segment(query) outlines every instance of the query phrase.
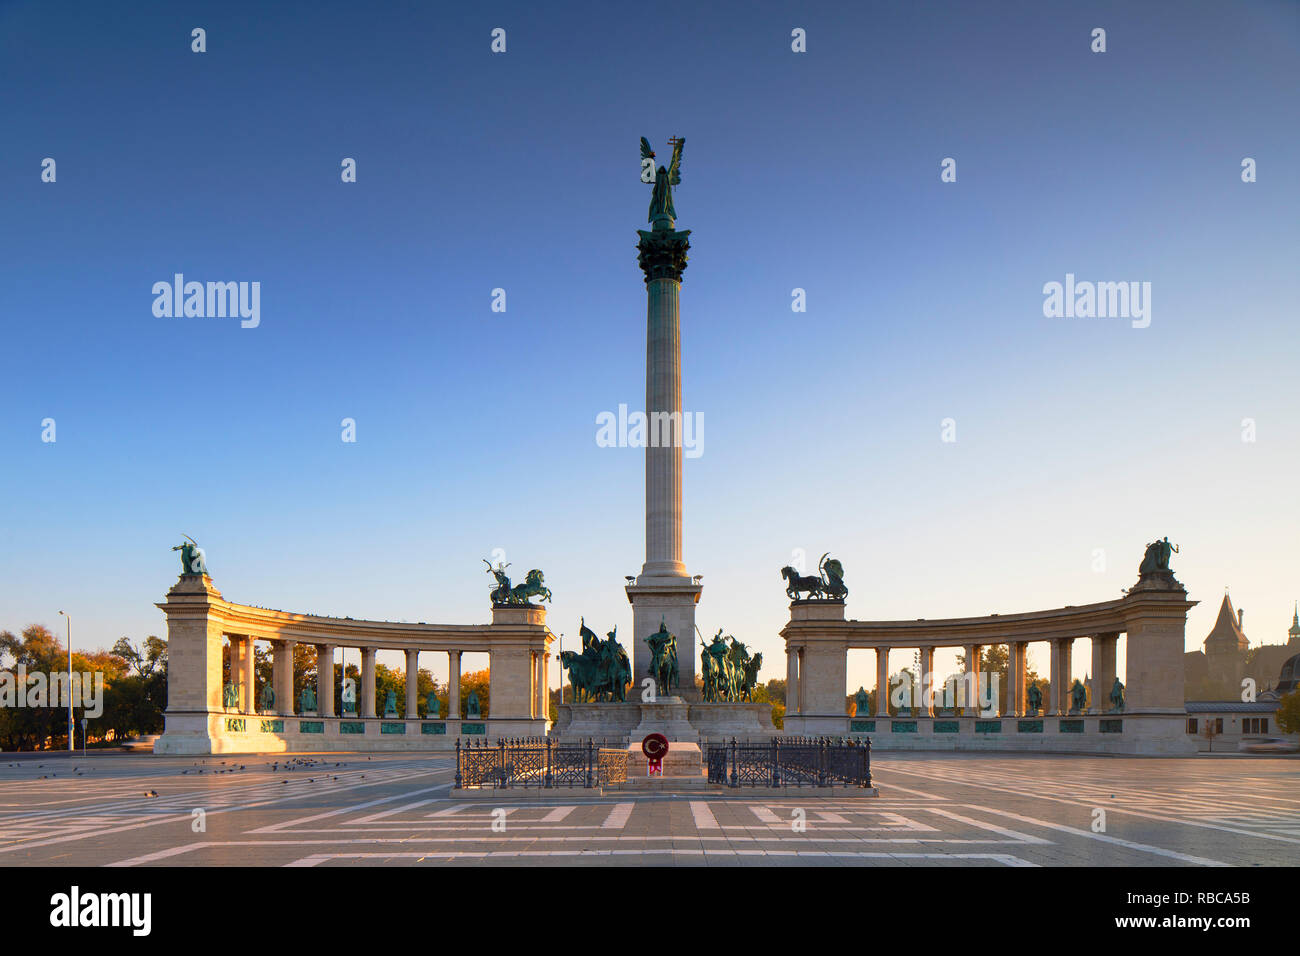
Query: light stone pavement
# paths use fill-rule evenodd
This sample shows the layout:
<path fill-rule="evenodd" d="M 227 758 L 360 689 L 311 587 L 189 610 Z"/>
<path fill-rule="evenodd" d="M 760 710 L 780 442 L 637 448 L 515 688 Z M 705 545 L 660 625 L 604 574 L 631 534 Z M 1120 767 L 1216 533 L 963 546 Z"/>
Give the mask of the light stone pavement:
<path fill-rule="evenodd" d="M 1115 758 L 1071 756 L 906 753 L 877 755 L 872 764 L 881 797 L 812 796 L 806 791 L 746 795 L 743 790 L 704 790 L 654 795 L 558 789 L 539 800 L 504 792 L 496 799 L 461 800 L 452 790 L 452 758 L 396 754 L 210 757 L 0 755 L 0 865 L 251 865 L 296 866 L 417 865 L 633 865 L 1200 866 L 1294 865 L 1300 858 L 1300 759 L 1279 757 Z"/>

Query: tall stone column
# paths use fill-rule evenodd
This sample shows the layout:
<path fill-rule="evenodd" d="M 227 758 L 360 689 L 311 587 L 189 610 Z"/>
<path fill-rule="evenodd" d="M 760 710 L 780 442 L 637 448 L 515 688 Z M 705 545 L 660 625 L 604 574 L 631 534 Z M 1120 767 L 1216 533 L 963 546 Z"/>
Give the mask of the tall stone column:
<path fill-rule="evenodd" d="M 1072 638 L 1061 638 L 1051 640 L 1050 699 L 1047 704 L 1047 715 L 1067 715 L 1070 708 L 1070 695 L 1072 664 Z"/>
<path fill-rule="evenodd" d="M 1126 670 L 1126 715 L 1141 714 L 1174 714 L 1185 718 L 1183 658 L 1186 610 L 1197 602 L 1186 602 L 1185 593 L 1140 595 L 1131 590 L 1128 599 L 1134 605 L 1127 613 Z"/>
<path fill-rule="evenodd" d="M 890 648 L 879 646 L 876 650 L 876 717 L 888 717 L 889 675 L 888 660 Z"/>
<path fill-rule="evenodd" d="M 539 716 L 548 721 L 550 720 L 549 711 L 550 696 L 549 679 L 549 665 L 551 657 L 549 651 L 540 655 L 539 664 L 541 669 L 540 694 L 541 709 Z"/>
<path fill-rule="evenodd" d="M 448 651 L 449 661 L 449 687 L 448 718 L 458 720 L 461 716 L 460 682 L 461 676 L 461 664 L 462 650 Z"/>
<path fill-rule="evenodd" d="M 334 645 L 318 644 L 316 648 L 317 654 L 317 697 L 318 713 L 324 717 L 335 717 L 334 692 Z"/>
<path fill-rule="evenodd" d="M 275 696 L 275 711 L 281 714 L 293 715 L 295 711 L 295 703 L 293 699 L 294 681 L 294 653 L 296 646 L 296 641 L 278 640 L 273 643 L 273 689 Z"/>
<path fill-rule="evenodd" d="M 252 714 L 257 712 L 254 641 L 251 636 L 246 636 L 241 639 L 242 649 L 241 660 L 243 688 L 242 695 L 244 712 Z"/>
<path fill-rule="evenodd" d="M 799 648 L 787 647 L 786 711 L 787 714 L 798 714 L 798 690 L 799 684 L 798 661 Z"/>
<path fill-rule="evenodd" d="M 540 652 L 533 652 L 534 695 L 533 718 L 547 719 L 546 692 L 544 669 L 544 654 Z"/>
<path fill-rule="evenodd" d="M 228 647 L 229 663 L 229 682 L 235 686 L 235 706 L 237 710 L 244 711 L 244 686 L 243 639 L 241 635 L 227 634 L 226 638 Z"/>
<path fill-rule="evenodd" d="M 657 218 L 651 231 L 639 231 L 639 263 L 644 273 L 647 290 L 646 412 L 648 428 L 645 462 L 645 529 L 646 558 L 640 576 L 625 589 L 634 609 L 632 651 L 634 683 L 649 675 L 650 651 L 644 639 L 658 630 L 662 622 L 677 639 L 681 695 L 689 699 L 699 699 L 695 686 L 696 660 L 695 610 L 702 588 L 689 576 L 683 558 L 682 509 L 683 456 L 683 426 L 679 298 L 682 274 L 686 267 L 689 231 L 676 231 L 671 218 Z"/>
<path fill-rule="evenodd" d="M 978 695 L 979 691 L 979 663 L 982 647 L 975 644 L 965 644 L 963 650 L 965 659 L 964 678 L 964 691 L 963 714 L 968 716 L 978 715 L 979 711 Z"/>
<path fill-rule="evenodd" d="M 919 703 L 919 716 L 933 717 L 935 713 L 933 694 L 934 687 L 933 683 L 934 646 L 921 646 L 920 651 L 920 687 L 921 699 Z"/>
<path fill-rule="evenodd" d="M 405 653 L 406 659 L 406 693 L 405 718 L 415 720 L 418 716 L 418 649 L 407 649 Z"/>
<path fill-rule="evenodd" d="M 222 597 L 206 574 L 185 573 L 166 595 L 166 601 L 156 605 L 166 614 L 168 643 L 167 702 L 164 733 L 155 745 L 155 753 L 180 754 L 205 754 L 213 752 L 214 732 L 223 711 L 223 642 Z M 232 657 L 232 675 L 235 662 Z"/>
<path fill-rule="evenodd" d="M 798 714 L 786 716 L 785 729 L 786 734 L 847 733 L 850 727 L 846 703 L 847 679 L 847 637 L 844 625 L 844 604 L 836 602 L 801 602 L 791 605 L 791 620 L 780 632 L 788 648 L 795 645 L 799 650 L 798 673 Z"/>
<path fill-rule="evenodd" d="M 797 712 L 802 715 L 807 710 L 806 697 L 806 674 L 805 667 L 804 648 L 798 649 L 798 665 L 799 679 L 796 702 Z"/>
<path fill-rule="evenodd" d="M 1060 649 L 1060 662 L 1061 680 L 1060 695 L 1058 703 L 1058 709 L 1061 714 L 1068 714 L 1071 708 L 1071 698 L 1070 693 L 1072 685 L 1072 658 L 1073 638 L 1064 638 L 1059 641 Z"/>
<path fill-rule="evenodd" d="M 1092 699 L 1090 709 L 1092 713 L 1105 713 L 1110 707 L 1110 695 L 1116 674 L 1116 663 L 1118 632 L 1097 634 L 1092 636 L 1092 654 L 1091 658 L 1092 684 Z"/>
<path fill-rule="evenodd" d="M 1027 689 L 1026 684 L 1026 675 L 1027 643 L 1023 641 L 1013 641 L 1008 644 L 1009 659 L 1008 668 L 1007 711 L 1008 716 L 1019 716 L 1025 714 Z"/>
<path fill-rule="evenodd" d="M 372 718 L 376 716 L 375 704 L 376 702 L 375 663 L 376 647 L 361 648 L 362 667 L 361 671 L 360 706 L 360 716 L 366 718 Z"/>

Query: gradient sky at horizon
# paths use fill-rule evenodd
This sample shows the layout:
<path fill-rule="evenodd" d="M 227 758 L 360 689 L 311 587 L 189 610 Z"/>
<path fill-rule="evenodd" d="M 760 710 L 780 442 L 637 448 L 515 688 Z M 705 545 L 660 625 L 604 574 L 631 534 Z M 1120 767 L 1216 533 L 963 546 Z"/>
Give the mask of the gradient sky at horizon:
<path fill-rule="evenodd" d="M 1187 648 L 1200 646 L 1228 586 L 1254 644 L 1283 642 L 1299 590 L 1297 255 L 1300 251 L 1300 4 L 1144 3 L 719 4 L 615 10 L 604 4 L 187 4 L 0 3 L 0 199 L 6 387 L 0 405 L 0 630 L 72 616 L 77 647 L 165 632 L 156 603 L 175 579 L 182 532 L 204 544 L 215 583 L 231 601 L 358 618 L 463 623 L 487 620 L 485 558 L 502 549 L 514 572 L 540 566 L 555 594 L 549 625 L 575 638 L 579 617 L 631 640 L 631 610 L 621 586 L 644 560 L 642 452 L 596 447 L 596 415 L 644 402 L 645 294 L 634 247 L 650 195 L 639 179 L 638 138 L 687 137 L 676 207 L 694 245 L 681 296 L 685 409 L 704 415 L 704 455 L 685 464 L 685 560 L 704 580 L 699 629 L 725 629 L 765 654 L 764 677 L 784 677 L 782 564 L 832 551 L 847 567 L 850 618 L 887 620 L 1006 613 L 1111 599 L 1134 581 L 1145 542 L 1167 535 L 1183 548 L 1173 564 L 1193 600 Z M 179 272 L 196 281 L 260 281 L 262 322 L 153 317 L 151 286 Z M 1152 282 L 1152 323 L 1043 317 L 1043 286 L 1065 278 Z M 848 690 L 875 680 L 870 654 L 852 654 Z M 358 160 L 358 183 L 340 183 L 342 157 Z M 790 52 L 791 28 L 806 28 L 808 53 Z M 942 158 L 957 159 L 958 182 L 939 182 Z M 507 29 L 507 53 L 489 52 L 492 28 Z M 1242 157 L 1258 161 L 1258 183 L 1240 181 Z M 58 160 L 58 183 L 39 181 L 45 156 Z M 207 53 L 189 51 L 194 26 L 207 29 Z M 1107 29 L 1107 53 L 1088 49 L 1096 26 Z M 343 418 L 356 419 L 357 443 L 339 440 Z M 806 289 L 807 313 L 791 313 L 793 288 Z M 44 418 L 57 420 L 57 443 L 40 441 Z M 952 417 L 958 441 L 940 441 L 940 420 Z M 507 291 L 506 313 L 489 308 L 496 287 Z"/>

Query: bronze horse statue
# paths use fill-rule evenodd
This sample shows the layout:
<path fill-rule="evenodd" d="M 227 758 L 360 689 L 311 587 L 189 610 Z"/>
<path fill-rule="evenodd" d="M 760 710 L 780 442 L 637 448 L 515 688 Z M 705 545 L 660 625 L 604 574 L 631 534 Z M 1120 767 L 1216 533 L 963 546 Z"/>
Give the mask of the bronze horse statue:
<path fill-rule="evenodd" d="M 791 566 L 787 565 L 781 569 L 781 574 L 787 582 L 786 593 L 793 600 L 799 600 L 799 592 L 808 592 L 808 598 L 824 596 L 825 582 L 820 576 L 802 576 Z"/>

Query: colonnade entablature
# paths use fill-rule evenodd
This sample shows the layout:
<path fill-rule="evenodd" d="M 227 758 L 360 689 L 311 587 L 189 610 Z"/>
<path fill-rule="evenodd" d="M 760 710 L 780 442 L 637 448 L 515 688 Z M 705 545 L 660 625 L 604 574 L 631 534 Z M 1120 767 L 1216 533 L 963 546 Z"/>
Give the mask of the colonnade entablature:
<path fill-rule="evenodd" d="M 874 621 L 846 619 L 843 600 L 807 600 L 791 602 L 789 622 L 781 629 L 787 652 L 787 705 L 784 731 L 796 734 L 869 733 L 875 746 L 891 749 L 990 749 L 1089 749 L 1091 731 L 1106 735 L 1102 752 L 1174 752 L 1183 745 L 1183 656 L 1186 613 L 1195 604 L 1171 575 L 1143 577 L 1124 597 L 1110 601 L 1029 612 L 945 619 Z M 932 681 L 935 648 L 962 648 L 967 672 L 957 677 L 968 687 L 976 687 L 982 676 L 975 673 L 984 647 L 1004 644 L 1008 649 L 1006 692 L 991 710 L 970 708 L 941 712 L 931 697 L 901 713 L 890 711 L 889 654 L 893 650 L 918 651 L 922 679 Z M 876 651 L 875 713 L 847 715 L 847 652 L 853 648 Z M 1038 709 L 1026 705 L 1031 692 L 1026 684 L 1026 660 L 1029 644 L 1046 643 L 1050 656 L 1050 685 Z M 1082 708 L 1072 694 L 1072 643 L 1084 637 L 1091 641 L 1089 702 Z M 1119 636 L 1125 635 L 1126 684 L 1116 685 Z"/>
<path fill-rule="evenodd" d="M 260 752 L 306 750 L 385 750 L 444 749 L 459 735 L 528 736 L 546 733 L 550 657 L 555 635 L 547 628 L 544 608 L 531 605 L 493 607 L 491 623 L 463 625 L 392 622 L 318 616 L 238 604 L 225 600 L 206 574 L 183 574 L 159 607 L 167 617 L 169 658 L 167 724 L 154 752 L 173 753 Z M 446 715 L 420 717 L 416 676 L 422 651 L 448 654 L 449 696 Z M 375 660 L 378 651 L 403 651 L 406 662 L 406 696 L 396 713 L 376 713 Z M 488 654 L 490 679 L 486 713 L 461 715 L 461 658 L 468 651 Z M 335 700 L 335 650 L 357 649 L 361 665 L 356 705 L 338 715 Z M 315 692 L 295 700 L 294 650 L 297 644 L 313 645 L 318 653 Z M 273 668 L 270 694 L 256 686 L 253 645 L 257 640 L 271 643 Z M 223 681 L 223 645 L 230 642 L 230 686 Z"/>

